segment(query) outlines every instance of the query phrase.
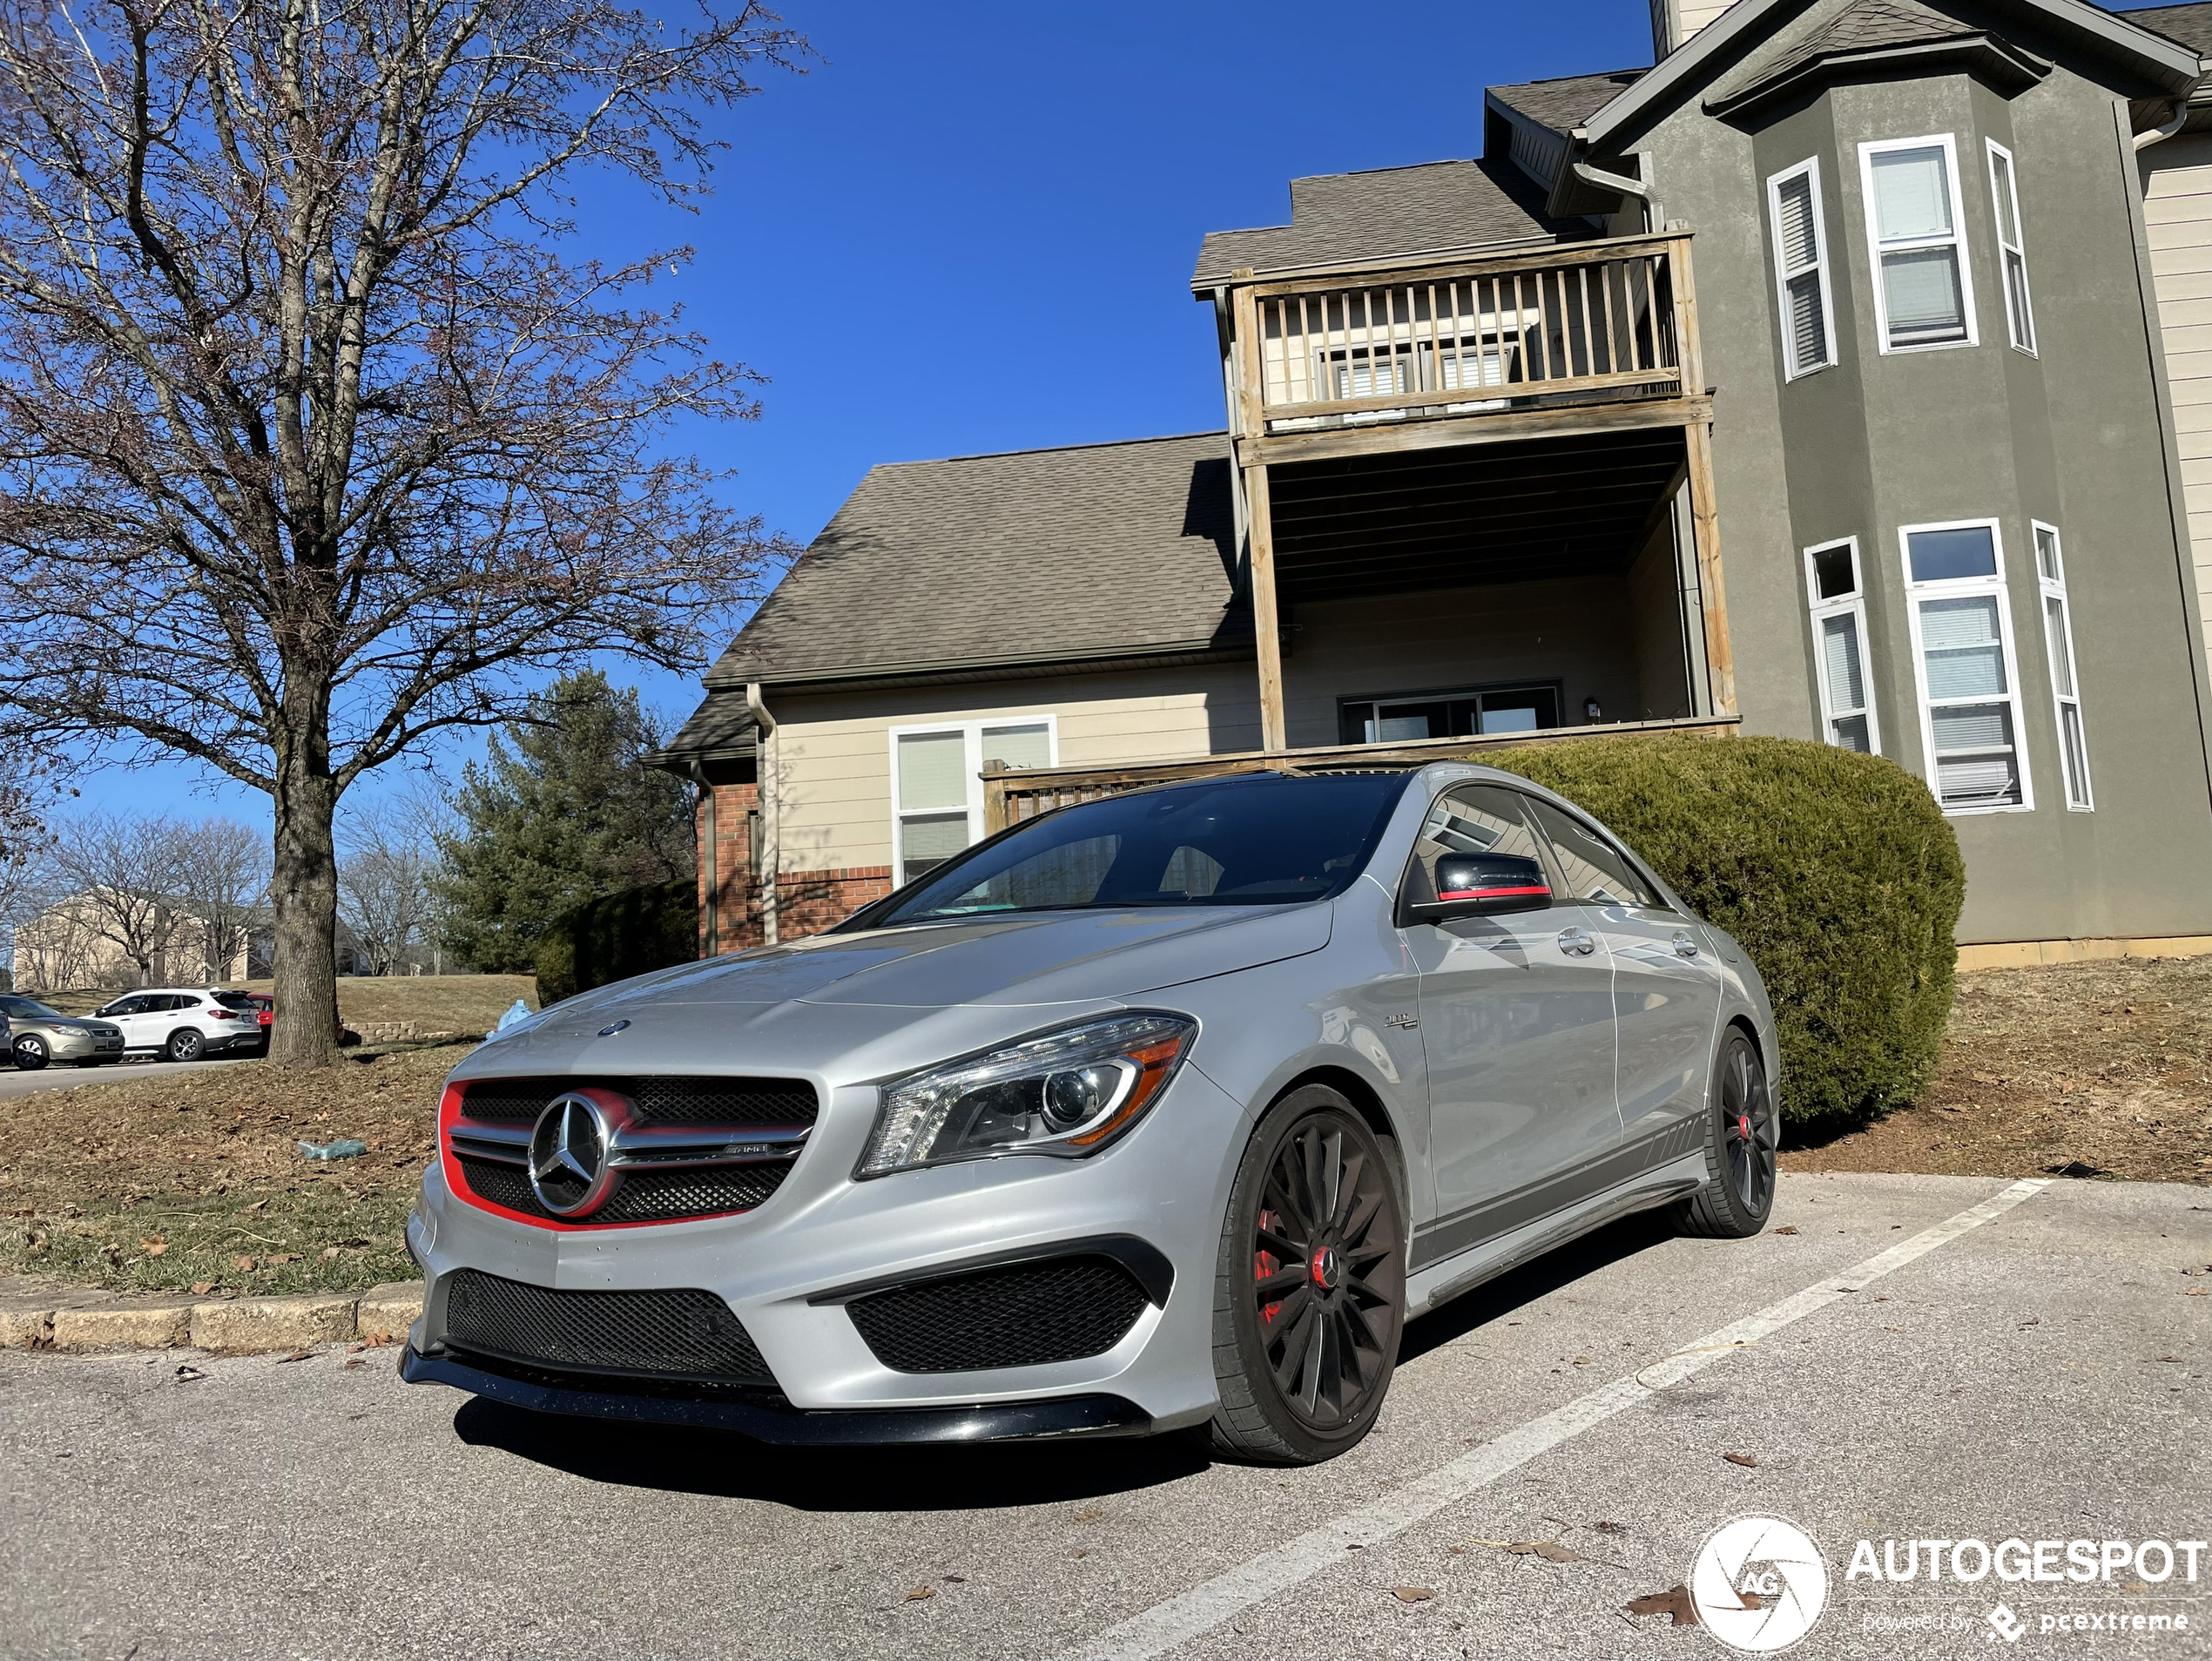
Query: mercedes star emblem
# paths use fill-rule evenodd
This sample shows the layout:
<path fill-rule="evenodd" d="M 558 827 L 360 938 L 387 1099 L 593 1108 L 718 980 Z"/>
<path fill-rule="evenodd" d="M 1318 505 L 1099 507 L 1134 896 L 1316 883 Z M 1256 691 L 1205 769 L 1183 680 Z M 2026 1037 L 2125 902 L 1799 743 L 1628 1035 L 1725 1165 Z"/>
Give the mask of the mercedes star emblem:
<path fill-rule="evenodd" d="M 532 1191 L 547 1210 L 561 1217 L 581 1216 L 594 1209 L 604 1198 L 614 1174 L 609 1161 L 609 1126 L 598 1104 L 581 1093 L 566 1093 L 552 1100 L 536 1120 L 529 1150 L 529 1172 Z"/>

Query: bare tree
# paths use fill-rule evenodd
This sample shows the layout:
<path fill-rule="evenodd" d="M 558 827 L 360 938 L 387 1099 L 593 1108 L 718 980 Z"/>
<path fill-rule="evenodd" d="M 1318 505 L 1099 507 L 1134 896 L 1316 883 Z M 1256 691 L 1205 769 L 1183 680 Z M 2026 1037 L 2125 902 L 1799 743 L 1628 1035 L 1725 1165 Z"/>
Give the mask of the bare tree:
<path fill-rule="evenodd" d="M 177 899 L 181 883 L 179 827 L 165 816 L 136 817 L 95 810 L 62 823 L 51 852 L 54 866 L 71 890 L 55 908 L 66 915 L 55 918 L 51 927 L 64 932 L 73 928 L 113 945 L 131 966 L 137 985 L 152 984 L 167 949 L 191 920 Z"/>
<path fill-rule="evenodd" d="M 41 599 L 0 641 L 0 696 L 25 731 L 137 754 L 188 756 L 271 797 L 277 982 L 293 1018 L 276 1029 L 279 1062 L 316 1066 L 335 1058 L 336 804 L 361 776 L 444 732 L 511 719 L 536 677 L 610 650 L 676 668 L 695 663 L 785 543 L 718 503 L 717 477 L 664 445 L 673 424 L 755 415 L 747 371 L 712 361 L 675 311 L 644 305 L 643 287 L 690 257 L 683 249 L 610 267 L 554 253 L 580 173 L 680 207 L 702 189 L 712 150 L 701 113 L 752 94 L 754 65 L 793 64 L 805 45 L 751 0 L 704 0 L 690 28 L 605 0 L 97 0 L 78 10 L 35 3 L 0 11 L 0 537 L 17 585 Z"/>
<path fill-rule="evenodd" d="M 339 865 L 340 915 L 369 960 L 372 974 L 392 975 L 404 962 L 408 948 L 421 946 L 431 937 L 437 924 L 438 903 L 433 882 L 440 866 L 436 847 L 417 805 L 405 800 L 386 800 L 349 814 L 345 828 L 350 851 Z"/>
<path fill-rule="evenodd" d="M 243 955 L 250 958 L 252 928 L 256 914 L 265 908 L 269 882 L 270 851 L 268 839 L 252 827 L 227 819 L 212 817 L 177 829 L 179 892 L 196 922 L 207 976 L 213 980 L 228 976 L 231 964 Z"/>

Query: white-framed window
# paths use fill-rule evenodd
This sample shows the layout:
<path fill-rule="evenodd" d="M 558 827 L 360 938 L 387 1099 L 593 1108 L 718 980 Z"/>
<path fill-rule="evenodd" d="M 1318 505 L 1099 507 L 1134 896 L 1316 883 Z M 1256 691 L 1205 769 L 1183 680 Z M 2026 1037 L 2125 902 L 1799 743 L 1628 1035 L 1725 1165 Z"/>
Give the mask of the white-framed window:
<path fill-rule="evenodd" d="M 2032 356 L 2036 353 L 2035 333 L 2020 215 L 2015 164 L 2010 151 L 1993 139 L 1986 141 L 1996 234 L 1999 246 L 2010 344 Z"/>
<path fill-rule="evenodd" d="M 1866 614 L 1857 538 L 1850 537 L 1806 549 L 1804 557 L 1824 741 L 1863 753 L 1880 753 L 1879 731 L 1866 647 Z"/>
<path fill-rule="evenodd" d="M 902 885 L 980 840 L 983 834 L 984 796 L 981 773 L 987 761 L 1019 768 L 1050 766 L 1056 764 L 1056 716 L 1047 713 L 892 727 L 889 733 L 894 879 Z"/>
<path fill-rule="evenodd" d="M 2035 544 L 2039 587 L 2058 730 L 2059 749 L 2067 807 L 2077 812 L 2094 809 L 2084 725 L 2071 633 L 2070 612 L 2060 534 L 2055 527 L 2039 522 L 2030 522 Z"/>
<path fill-rule="evenodd" d="M 1782 322 L 1786 379 L 1794 379 L 1836 362 L 1831 320 L 1833 316 L 1817 158 L 1812 158 L 1768 179 L 1768 192 L 1779 314 Z"/>
<path fill-rule="evenodd" d="M 1977 344 L 1973 283 L 1959 207 L 1961 195 L 1953 136 L 1943 135 L 1865 142 L 1858 146 L 1881 353 L 1886 354 Z"/>
<path fill-rule="evenodd" d="M 2000 530 L 1993 518 L 1900 527 L 1899 540 L 1905 571 L 1922 737 L 1930 786 L 1946 814 L 2032 810 L 2033 803 L 2028 760 L 2021 737 L 2021 706 Z"/>

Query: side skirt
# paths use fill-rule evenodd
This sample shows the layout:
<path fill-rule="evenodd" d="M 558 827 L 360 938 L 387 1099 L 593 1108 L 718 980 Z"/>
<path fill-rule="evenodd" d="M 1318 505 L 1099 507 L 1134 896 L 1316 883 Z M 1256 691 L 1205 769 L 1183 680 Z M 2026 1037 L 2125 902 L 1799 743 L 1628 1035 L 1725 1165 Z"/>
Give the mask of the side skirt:
<path fill-rule="evenodd" d="M 1708 1179 L 1702 1147 L 1573 1205 L 1420 1270 L 1408 1278 L 1406 1314 L 1419 1315 L 1610 1222 L 1683 1198 Z"/>

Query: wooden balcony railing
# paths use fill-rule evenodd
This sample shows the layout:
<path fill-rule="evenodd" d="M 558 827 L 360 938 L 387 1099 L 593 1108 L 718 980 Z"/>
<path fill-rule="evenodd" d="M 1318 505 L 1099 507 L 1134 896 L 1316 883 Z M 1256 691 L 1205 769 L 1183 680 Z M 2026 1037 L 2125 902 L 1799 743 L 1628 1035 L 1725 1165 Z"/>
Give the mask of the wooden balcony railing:
<path fill-rule="evenodd" d="M 1246 409 L 1256 413 L 1258 432 L 1279 433 L 1420 415 L 1461 415 L 1610 395 L 1680 393 L 1695 332 L 1687 236 L 1663 234 L 1580 244 L 1514 257 L 1342 278 L 1305 279 L 1252 285 L 1238 294 Z"/>
<path fill-rule="evenodd" d="M 1740 726 L 1739 717 L 1731 715 L 1629 722 L 1394 743 L 1332 746 L 1275 752 L 1253 752 L 1096 768 L 1008 769 L 992 763 L 984 770 L 986 831 L 992 834 L 1056 808 L 1163 783 L 1255 771 L 1324 772 L 1399 772 L 1446 760 L 1480 760 L 1481 752 L 1565 739 L 1678 734 L 1705 737 L 1732 737 Z"/>

